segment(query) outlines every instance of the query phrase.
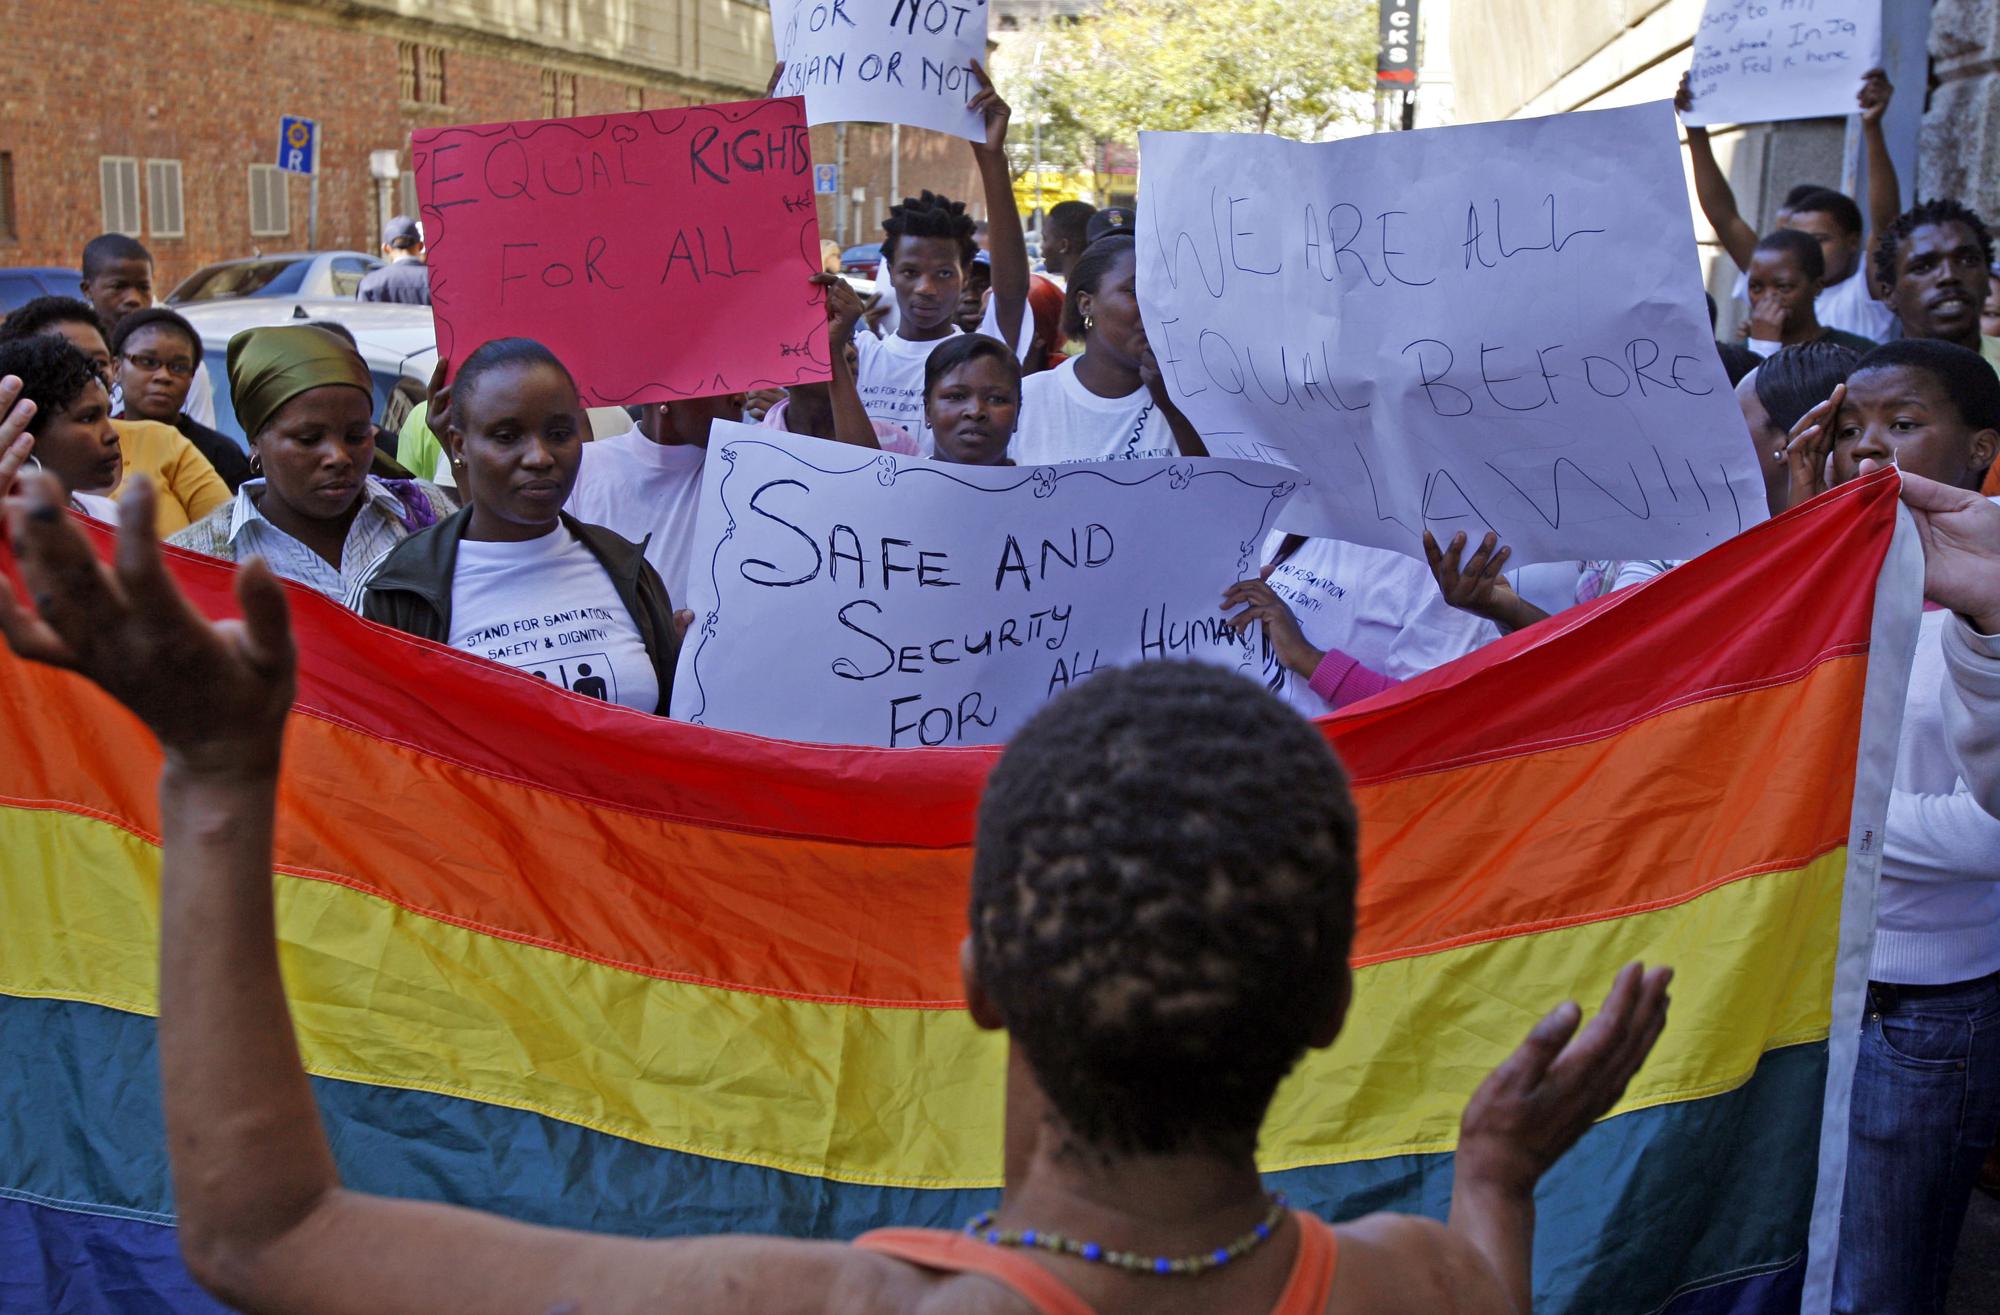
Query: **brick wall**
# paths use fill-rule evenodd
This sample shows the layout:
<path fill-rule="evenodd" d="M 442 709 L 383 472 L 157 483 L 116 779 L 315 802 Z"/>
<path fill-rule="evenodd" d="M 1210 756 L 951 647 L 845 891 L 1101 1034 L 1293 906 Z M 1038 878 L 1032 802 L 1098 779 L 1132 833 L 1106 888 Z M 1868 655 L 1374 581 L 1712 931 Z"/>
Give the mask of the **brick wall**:
<path fill-rule="evenodd" d="M 891 128 L 885 124 L 848 124 L 845 173 L 841 188 L 850 195 L 858 187 L 866 194 L 858 205 L 849 201 L 847 231 L 836 232 L 838 208 L 835 196 L 818 196 L 821 233 L 846 245 L 881 240 L 880 220 L 890 206 L 927 188 L 966 202 L 969 210 L 981 219 L 987 216 L 978 174 L 966 140 L 923 129 L 905 127 L 901 134 L 902 162 L 898 177 L 901 195 L 891 195 Z M 815 163 L 832 163 L 837 159 L 836 126 L 827 124 L 811 130 Z"/>
<path fill-rule="evenodd" d="M 142 239 L 154 253 L 161 290 L 210 261 L 307 247 L 309 182 L 286 174 L 290 232 L 282 236 L 250 233 L 250 165 L 273 163 L 280 115 L 305 115 L 321 123 L 319 248 L 374 251 L 379 241 L 376 183 L 368 173 L 370 151 L 397 148 L 407 169 L 409 132 L 437 124 L 541 117 L 542 59 L 450 45 L 449 32 L 434 38 L 445 50 L 445 106 L 401 102 L 397 38 L 411 36 L 364 15 L 330 22 L 209 0 L 92 0 L 86 29 L 74 9 L 49 2 L 16 6 L 0 54 L 0 151 L 12 155 L 17 241 L 0 243 L 0 265 L 75 265 L 83 243 L 103 229 L 100 157 L 137 158 L 142 198 L 148 158 L 180 161 L 184 236 L 157 237 L 149 203 L 142 205 Z M 905 193 L 927 186 L 976 201 L 977 177 L 965 142 L 906 128 L 901 183 Z M 889 196 L 888 127 L 854 124 L 849 132 L 847 188 L 866 188 L 864 241 L 879 238 L 878 213 L 894 200 Z M 633 81 L 575 73 L 578 114 L 624 112 L 635 87 L 655 73 L 635 70 Z M 676 90 L 649 84 L 639 91 L 643 109 L 754 95 L 689 84 Z M 816 158 L 834 160 L 834 129 L 813 132 Z M 822 197 L 822 229 L 833 236 L 834 198 Z"/>

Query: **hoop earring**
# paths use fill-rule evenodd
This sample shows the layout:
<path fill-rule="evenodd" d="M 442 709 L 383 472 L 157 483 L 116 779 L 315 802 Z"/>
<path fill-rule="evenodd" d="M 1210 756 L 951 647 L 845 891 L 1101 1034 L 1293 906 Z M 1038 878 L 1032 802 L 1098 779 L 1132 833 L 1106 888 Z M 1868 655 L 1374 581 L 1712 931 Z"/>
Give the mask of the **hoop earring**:
<path fill-rule="evenodd" d="M 248 467 L 252 476 L 258 476 L 262 474 L 261 461 L 261 455 L 253 448 L 248 457 Z"/>
<path fill-rule="evenodd" d="M 1086 332 L 1093 331 L 1095 326 L 1094 317 L 1086 315 L 1083 320 L 1083 327 Z"/>

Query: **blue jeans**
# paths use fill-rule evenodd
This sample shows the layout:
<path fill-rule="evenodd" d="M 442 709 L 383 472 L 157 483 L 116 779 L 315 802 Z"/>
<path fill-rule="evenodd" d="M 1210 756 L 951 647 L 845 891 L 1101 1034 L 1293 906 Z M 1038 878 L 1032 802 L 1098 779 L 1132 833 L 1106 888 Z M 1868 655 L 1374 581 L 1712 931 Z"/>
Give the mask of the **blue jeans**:
<path fill-rule="evenodd" d="M 1940 1315 L 1958 1240 L 1980 1166 L 2000 1129 L 2000 974 L 1949 986 L 1901 987 L 1872 982 L 1853 1084 L 1847 1174 L 1832 1305 L 1838 1315 Z"/>

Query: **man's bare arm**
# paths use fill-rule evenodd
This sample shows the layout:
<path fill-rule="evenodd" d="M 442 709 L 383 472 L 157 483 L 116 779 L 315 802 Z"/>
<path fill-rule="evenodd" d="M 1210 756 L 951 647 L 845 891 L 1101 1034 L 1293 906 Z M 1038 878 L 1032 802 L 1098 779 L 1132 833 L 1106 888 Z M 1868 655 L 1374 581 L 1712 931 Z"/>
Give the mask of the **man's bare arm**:
<path fill-rule="evenodd" d="M 1734 194 L 1716 159 L 1705 127 L 1685 126 L 1697 201 L 1721 244 L 1739 269 L 1747 271 L 1758 237 L 1756 230 L 1740 214 Z M 1692 107 L 1694 99 L 1685 73 L 1675 99 L 1676 110 L 1684 113 Z"/>

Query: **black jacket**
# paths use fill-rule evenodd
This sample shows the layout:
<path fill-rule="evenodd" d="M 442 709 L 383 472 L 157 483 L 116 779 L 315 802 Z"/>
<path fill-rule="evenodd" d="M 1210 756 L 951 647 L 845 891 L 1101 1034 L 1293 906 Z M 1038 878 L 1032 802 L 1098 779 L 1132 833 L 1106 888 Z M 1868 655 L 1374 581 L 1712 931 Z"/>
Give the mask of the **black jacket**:
<path fill-rule="evenodd" d="M 448 643 L 451 630 L 451 597 L 458 549 L 471 515 L 469 506 L 437 524 L 410 536 L 387 554 L 362 589 L 359 612 L 368 619 L 437 643 Z M 620 599 L 636 625 L 655 670 L 659 691 L 658 714 L 667 714 L 680 644 L 673 623 L 673 606 L 658 572 L 645 560 L 643 549 L 604 527 L 583 523 L 562 512 L 560 522 L 588 547 L 609 575 Z"/>
<path fill-rule="evenodd" d="M 177 413 L 174 422 L 176 428 L 211 464 L 233 494 L 252 476 L 247 456 L 243 449 L 225 435 L 196 421 L 185 413 Z"/>

